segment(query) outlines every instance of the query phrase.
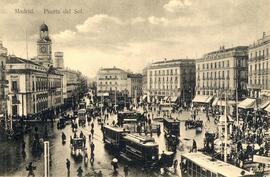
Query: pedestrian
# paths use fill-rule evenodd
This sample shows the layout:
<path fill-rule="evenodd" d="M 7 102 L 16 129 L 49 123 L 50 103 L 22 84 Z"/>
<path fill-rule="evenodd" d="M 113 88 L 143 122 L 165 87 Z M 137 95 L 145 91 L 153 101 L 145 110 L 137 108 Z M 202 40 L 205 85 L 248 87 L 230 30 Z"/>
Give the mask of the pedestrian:
<path fill-rule="evenodd" d="M 91 129 L 92 138 L 94 138 L 94 129 Z"/>
<path fill-rule="evenodd" d="M 89 144 L 91 141 L 91 137 L 92 139 L 91 134 L 87 135 L 89 136 Z"/>
<path fill-rule="evenodd" d="M 117 168 L 118 170 L 118 159 L 116 158 L 114 158 L 111 163 L 112 167 L 113 165 L 113 170 L 116 175 L 118 173 Z"/>
<path fill-rule="evenodd" d="M 84 134 L 83 136 L 83 144 L 84 148 L 86 144 L 86 138 Z"/>
<path fill-rule="evenodd" d="M 94 123 L 92 121 L 91 125 L 91 129 L 95 128 L 94 127 Z"/>
<path fill-rule="evenodd" d="M 193 139 L 192 151 L 191 149 L 192 152 L 197 152 L 197 144 L 195 140 Z"/>
<path fill-rule="evenodd" d="M 91 152 L 90 156 L 91 154 L 90 161 L 91 165 L 93 165 L 94 161 L 94 152 Z"/>
<path fill-rule="evenodd" d="M 35 169 L 36 171 L 36 166 L 33 166 L 32 162 L 30 162 L 28 166 L 27 165 L 26 169 L 28 172 L 28 177 L 31 176 L 35 177 L 33 176 L 35 176 L 34 171 Z"/>
<path fill-rule="evenodd" d="M 80 138 L 84 138 L 82 137 L 84 136 L 81 130 L 80 134 Z"/>
<path fill-rule="evenodd" d="M 125 177 L 129 176 L 128 175 L 129 169 L 128 165 L 125 165 L 124 167 L 124 171 Z"/>
<path fill-rule="evenodd" d="M 103 175 L 101 170 L 100 170 L 97 175 L 98 177 L 102 177 Z"/>
<path fill-rule="evenodd" d="M 175 159 L 173 164 L 174 168 L 174 173 L 176 173 L 178 163 L 177 159 Z"/>
<path fill-rule="evenodd" d="M 70 174 L 70 163 L 69 159 L 66 159 L 66 166 L 68 174 Z"/>
<path fill-rule="evenodd" d="M 91 152 L 91 154 L 94 152 L 95 146 L 93 142 L 92 141 L 90 146 Z"/>
<path fill-rule="evenodd" d="M 83 171 L 81 167 L 80 166 L 77 170 L 77 175 L 78 177 L 82 177 L 82 175 Z"/>

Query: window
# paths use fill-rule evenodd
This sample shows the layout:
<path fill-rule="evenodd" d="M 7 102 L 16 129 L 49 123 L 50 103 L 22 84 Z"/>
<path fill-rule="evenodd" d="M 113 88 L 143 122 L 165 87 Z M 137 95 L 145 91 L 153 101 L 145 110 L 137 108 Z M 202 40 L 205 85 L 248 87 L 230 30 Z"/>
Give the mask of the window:
<path fill-rule="evenodd" d="M 17 81 L 12 81 L 12 90 L 18 90 L 17 83 Z"/>
<path fill-rule="evenodd" d="M 17 115 L 17 105 L 13 105 L 12 108 L 12 115 Z"/>

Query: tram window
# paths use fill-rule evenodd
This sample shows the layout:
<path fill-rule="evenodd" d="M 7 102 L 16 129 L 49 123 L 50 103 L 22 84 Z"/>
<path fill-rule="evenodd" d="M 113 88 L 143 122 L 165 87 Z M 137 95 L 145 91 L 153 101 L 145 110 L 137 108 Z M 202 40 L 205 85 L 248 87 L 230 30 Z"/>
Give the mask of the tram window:
<path fill-rule="evenodd" d="M 212 177 L 216 177 L 216 174 L 214 173 L 212 173 Z"/>
<path fill-rule="evenodd" d="M 207 175 L 205 175 L 210 177 L 211 175 L 211 171 L 207 170 Z"/>

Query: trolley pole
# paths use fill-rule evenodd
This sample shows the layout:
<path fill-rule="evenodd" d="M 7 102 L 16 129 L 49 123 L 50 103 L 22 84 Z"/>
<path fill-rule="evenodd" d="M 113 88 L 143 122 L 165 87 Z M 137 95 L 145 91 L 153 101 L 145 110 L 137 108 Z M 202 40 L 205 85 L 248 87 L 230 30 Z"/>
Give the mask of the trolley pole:
<path fill-rule="evenodd" d="M 49 160 L 50 153 L 49 150 L 49 141 L 45 141 L 44 144 L 44 177 L 48 177 L 50 176 L 49 169 L 50 166 L 49 163 L 50 165 Z"/>

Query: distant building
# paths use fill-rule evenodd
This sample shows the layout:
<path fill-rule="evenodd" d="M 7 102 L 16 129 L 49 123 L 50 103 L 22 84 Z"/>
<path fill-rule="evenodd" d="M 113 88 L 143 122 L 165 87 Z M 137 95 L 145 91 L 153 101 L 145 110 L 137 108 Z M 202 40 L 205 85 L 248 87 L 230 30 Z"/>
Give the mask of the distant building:
<path fill-rule="evenodd" d="M 270 63 L 269 65 L 270 59 L 269 51 L 270 45 L 270 35 L 265 33 L 264 32 L 262 38 L 258 40 L 253 44 L 249 46 L 249 52 L 248 50 L 249 55 L 248 64 L 248 89 L 250 97 L 255 98 L 260 98 L 265 97 L 269 99 L 270 99 Z"/>
<path fill-rule="evenodd" d="M 55 52 L 54 55 L 54 67 L 58 69 L 64 69 L 64 63 L 63 52 Z"/>
<path fill-rule="evenodd" d="M 195 59 L 177 59 L 169 60 L 165 59 L 165 60 L 152 63 L 147 69 L 147 87 L 148 97 L 152 102 L 163 101 L 167 101 L 169 100 L 175 102 L 178 100 L 183 104 L 190 103 L 194 95 L 195 87 Z"/>
<path fill-rule="evenodd" d="M 229 99 L 235 100 L 236 94 L 236 90 L 238 90 L 238 98 L 241 99 L 247 97 L 247 78 L 248 74 L 247 72 L 248 50 L 248 46 L 240 46 L 226 49 L 223 45 L 219 50 L 208 53 L 203 56 L 203 58 L 196 60 L 196 96 L 193 102 L 201 102 L 208 101 L 214 97 L 225 98 L 225 90 Z"/>
<path fill-rule="evenodd" d="M 140 96 L 142 96 L 142 75 L 140 74 L 136 74 L 125 71 L 119 68 L 114 67 L 112 68 L 101 68 L 97 73 L 97 82 L 96 80 L 97 88 L 97 95 L 100 99 L 101 101 L 105 101 L 107 105 L 111 106 L 116 104 L 125 105 L 131 103 L 129 102 L 138 103 Z"/>
<path fill-rule="evenodd" d="M 66 69 L 61 70 L 63 74 L 63 98 L 65 103 L 67 104 L 72 102 L 76 100 L 76 98 L 74 98 L 78 96 L 78 89 L 80 82 L 80 78 L 79 80 L 80 73 L 79 73 L 76 71 L 69 69 L 66 68 Z"/>
<path fill-rule="evenodd" d="M 128 73 L 125 71 L 119 68 L 114 67 L 112 68 L 101 68 L 97 73 L 97 95 L 99 96 L 105 93 L 105 94 L 111 91 L 127 91 L 127 79 Z"/>
<path fill-rule="evenodd" d="M 0 41 L 0 119 L 4 119 L 7 115 L 7 109 L 8 91 L 8 82 L 6 78 L 6 65 L 7 53 L 7 49 L 4 47 L 3 46 L 2 41 Z"/>
<path fill-rule="evenodd" d="M 142 74 L 138 74 L 128 73 L 127 78 L 127 88 L 129 97 L 138 99 L 136 100 L 137 102 L 140 100 L 138 100 L 142 95 L 142 82 L 143 78 Z"/>

